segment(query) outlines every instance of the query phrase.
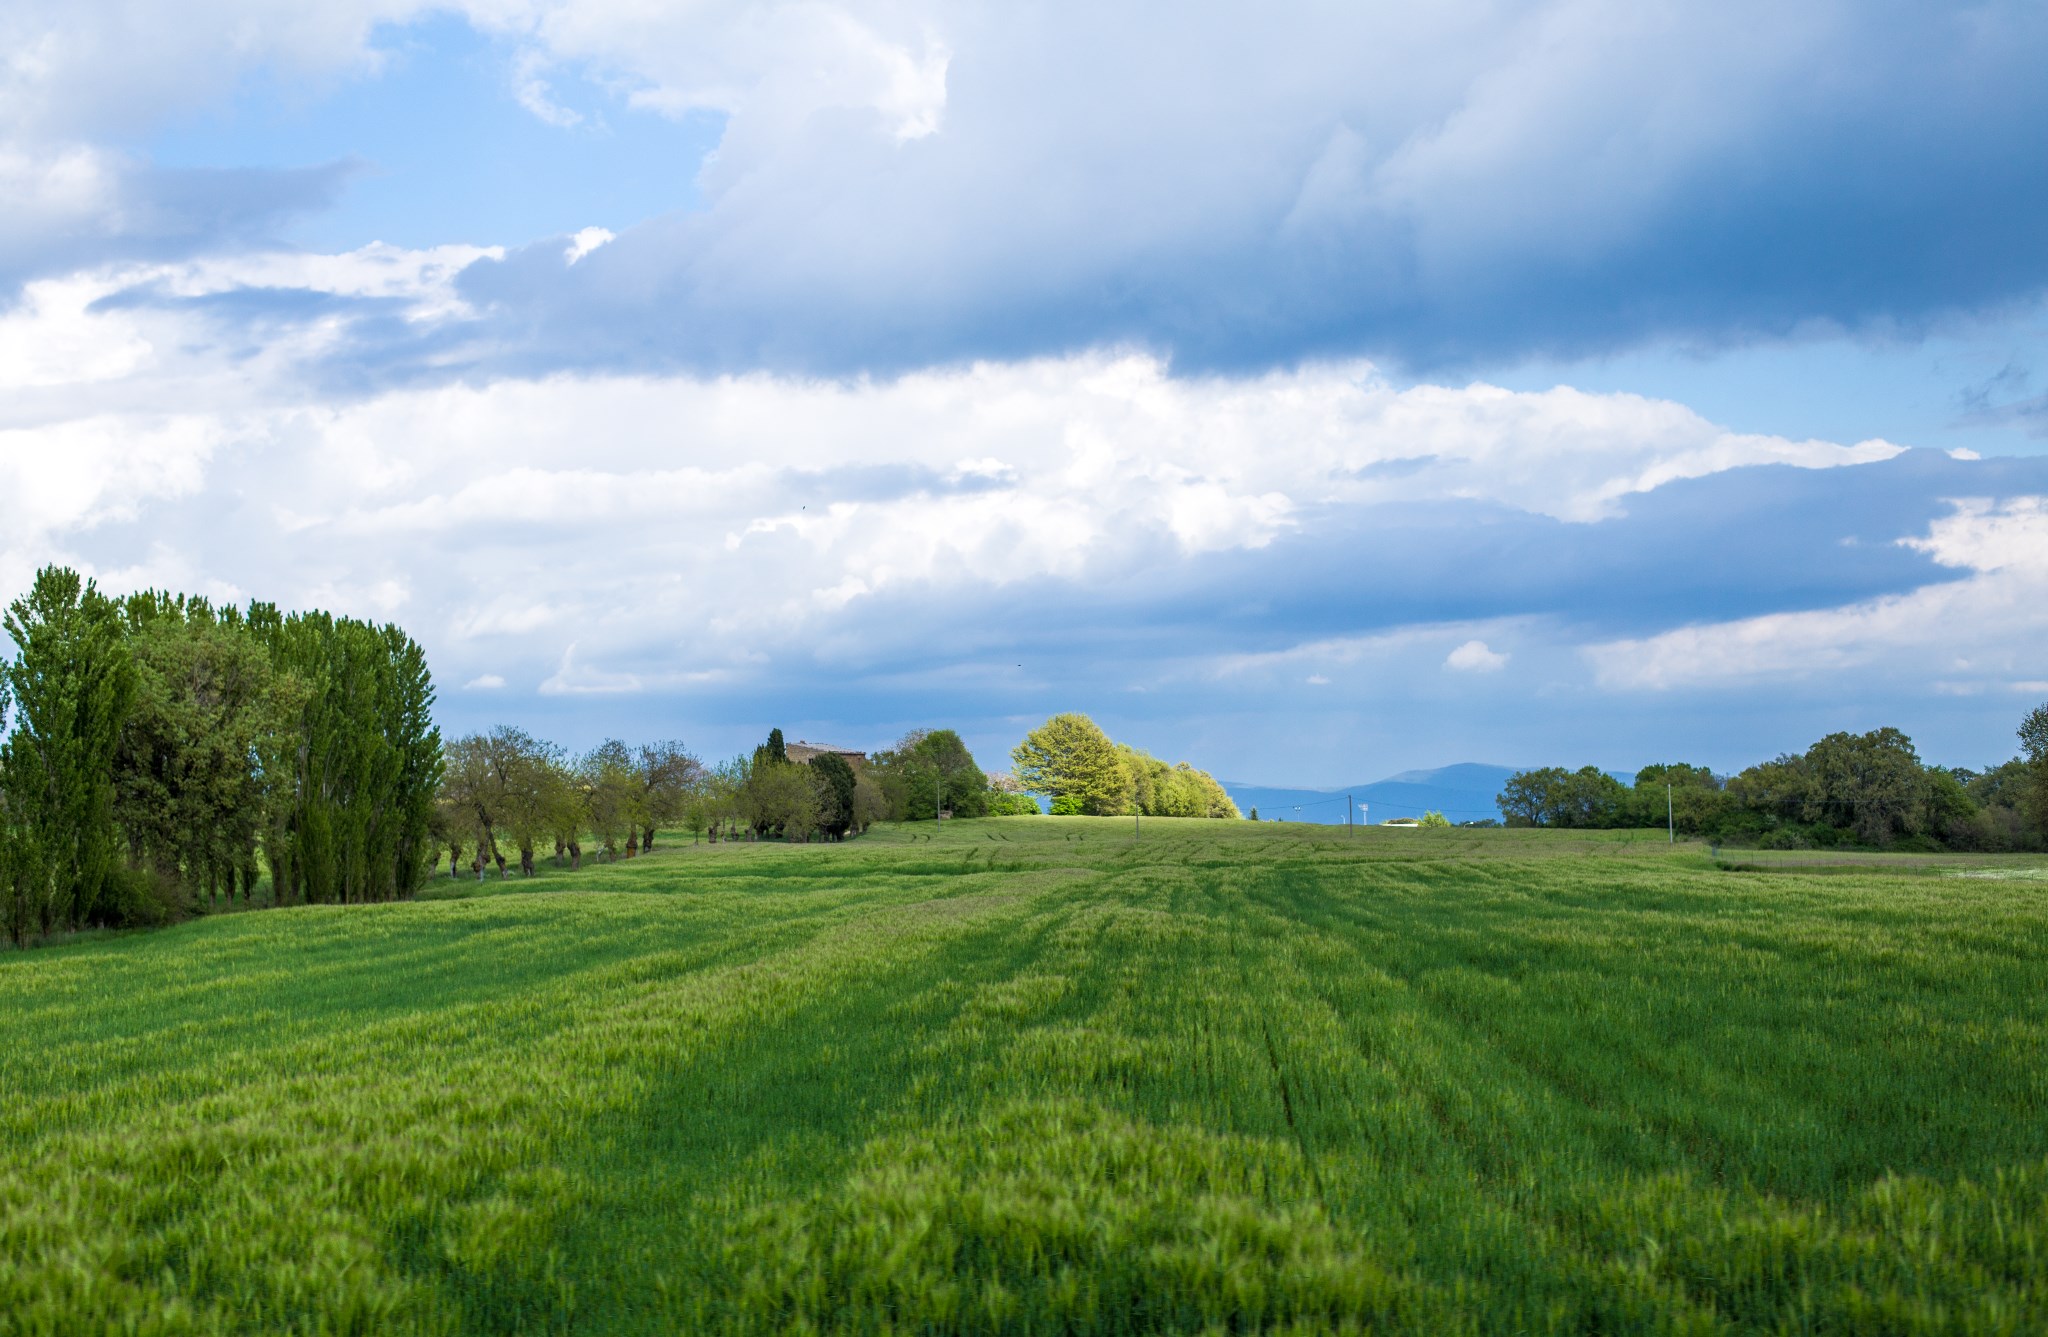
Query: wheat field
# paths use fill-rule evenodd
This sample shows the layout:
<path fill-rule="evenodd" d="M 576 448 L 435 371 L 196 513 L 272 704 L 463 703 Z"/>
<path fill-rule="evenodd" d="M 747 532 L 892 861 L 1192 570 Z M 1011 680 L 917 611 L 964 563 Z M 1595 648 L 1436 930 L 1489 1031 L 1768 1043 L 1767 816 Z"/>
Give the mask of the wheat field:
<path fill-rule="evenodd" d="M 1415 1332 L 2043 1332 L 2048 1318 L 2048 882 L 1883 868 L 1813 875 L 1735 871 L 1638 833 L 1416 832 L 1187 821 L 1015 818 L 881 829 L 846 845 L 682 844 L 627 863 L 483 884 L 442 880 L 417 903 L 256 911 L 0 957 L 0 1332 Z"/>

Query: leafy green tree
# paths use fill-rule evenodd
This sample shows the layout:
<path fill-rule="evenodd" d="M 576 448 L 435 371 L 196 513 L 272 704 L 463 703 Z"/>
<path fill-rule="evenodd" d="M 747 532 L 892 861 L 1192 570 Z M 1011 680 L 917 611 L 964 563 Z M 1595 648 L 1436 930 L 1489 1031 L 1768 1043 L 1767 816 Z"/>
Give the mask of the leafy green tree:
<path fill-rule="evenodd" d="M 956 817 L 978 817 L 987 814 L 990 791 L 988 780 L 955 730 L 919 730 L 909 732 L 891 749 L 877 755 L 870 764 L 892 799 L 893 816 L 898 820 L 926 820 L 934 818 L 941 804 Z"/>
<path fill-rule="evenodd" d="M 809 767 L 786 761 L 778 763 L 764 756 L 759 763 L 751 765 L 738 797 L 742 815 L 758 838 L 778 834 L 790 839 L 804 838 L 817 827 L 818 805 Z"/>
<path fill-rule="evenodd" d="M 474 865 L 478 881 L 483 880 L 485 867 L 496 857 L 502 879 L 506 862 L 497 850 L 496 831 L 504 821 L 507 798 L 501 770 L 496 763 L 490 738 L 476 733 L 457 740 L 446 749 L 442 793 L 449 812 L 451 828 L 463 833 L 476 850 Z"/>
<path fill-rule="evenodd" d="M 17 806 L 11 802 L 5 786 L 6 772 L 0 768 L 0 930 L 18 947 L 24 946 L 35 918 L 34 894 L 38 879 L 32 864 L 33 849 L 29 832 L 21 823 Z M 0 736 L 5 734 L 11 707 L 11 688 L 8 674 L 0 670 Z M 0 748 L 0 767 L 4 767 L 5 752 Z"/>
<path fill-rule="evenodd" d="M 1544 826 L 1579 829 L 1617 826 L 1623 816 L 1629 792 L 1618 781 L 1595 766 L 1588 765 L 1572 772 L 1556 766 L 1516 773 L 1505 784 L 1496 802 L 1509 826 Z"/>
<path fill-rule="evenodd" d="M 808 765 L 814 784 L 819 827 L 824 833 L 836 839 L 842 839 L 855 824 L 858 780 L 850 763 L 843 757 L 829 752 L 814 758 Z"/>
<path fill-rule="evenodd" d="M 1419 826 L 1423 829 L 1450 829 L 1453 825 L 1442 812 L 1432 810 L 1424 813 L 1419 822 Z"/>
<path fill-rule="evenodd" d="M 1858 735 L 1836 732 L 1810 747 L 1805 762 L 1815 784 L 1807 818 L 1853 832 L 1867 844 L 1887 845 L 1897 837 L 1925 830 L 1930 793 L 1927 774 L 1910 739 L 1893 727 Z"/>
<path fill-rule="evenodd" d="M 121 844 L 114 814 L 114 761 L 121 733 L 137 689 L 136 672 L 115 605 L 70 569 L 48 566 L 38 572 L 28 594 L 9 605 L 3 625 L 18 649 L 5 671 L 16 714 L 0 765 L 11 814 L 29 851 L 16 865 L 28 875 L 18 894 L 31 921 L 45 935 L 67 918 L 75 926 L 104 921 L 112 911 Z"/>
<path fill-rule="evenodd" d="M 1627 813 L 1628 826 L 1664 827 L 1669 819 L 1678 831 L 1691 835 L 1709 833 L 1718 828 L 1734 805 L 1711 768 L 1683 763 L 1662 763 L 1645 766 L 1637 772 Z"/>
<path fill-rule="evenodd" d="M 359 902 L 412 894 L 433 860 L 432 815 L 443 764 L 440 735 L 432 721 L 433 689 L 423 651 L 395 625 L 381 627 L 320 612 L 283 615 L 267 604 L 252 604 L 246 622 L 270 653 L 274 670 L 303 684 L 269 790 L 276 800 L 266 823 L 265 848 L 280 903 Z"/>
<path fill-rule="evenodd" d="M 1087 715 L 1066 713 L 1054 716 L 1028 734 L 1012 752 L 1014 774 L 1026 790 L 1049 797 L 1055 814 L 1118 815 L 1129 811 L 1132 781 L 1113 743 Z"/>
<path fill-rule="evenodd" d="M 1132 799 L 1142 816 L 1238 819 L 1240 814 L 1234 802 L 1214 778 L 1184 762 L 1170 765 L 1136 748 L 1118 744 L 1118 753 L 1131 780 Z"/>
<path fill-rule="evenodd" d="M 2028 712 L 2017 731 L 2025 763 L 2025 782 L 2018 789 L 2016 806 L 2022 814 L 2035 841 L 2048 840 L 2048 702 Z"/>
<path fill-rule="evenodd" d="M 219 618 L 205 601 L 150 592 L 130 596 L 125 605 L 127 636 L 137 671 L 136 699 L 122 728 L 114 760 L 115 813 L 134 861 L 215 902 L 223 886 L 232 900 L 239 882 L 245 902 L 254 890 L 256 855 L 264 808 L 263 777 L 255 764 L 295 697 L 280 691 L 268 654 L 236 621 Z"/>
<path fill-rule="evenodd" d="M 887 819 L 887 801 L 883 791 L 872 775 L 865 769 L 857 773 L 852 808 L 852 828 L 857 832 L 864 832 L 876 822 Z"/>
<path fill-rule="evenodd" d="M 662 741 L 640 747 L 637 757 L 643 793 L 643 849 L 653 851 L 658 827 L 680 822 L 705 772 L 702 763 L 678 741 Z"/>
<path fill-rule="evenodd" d="M 622 838 L 637 832 L 641 818 L 642 785 L 634 760 L 626 745 L 618 740 L 608 740 L 587 754 L 578 765 L 578 779 L 585 797 L 587 823 L 608 862 L 618 859 Z"/>

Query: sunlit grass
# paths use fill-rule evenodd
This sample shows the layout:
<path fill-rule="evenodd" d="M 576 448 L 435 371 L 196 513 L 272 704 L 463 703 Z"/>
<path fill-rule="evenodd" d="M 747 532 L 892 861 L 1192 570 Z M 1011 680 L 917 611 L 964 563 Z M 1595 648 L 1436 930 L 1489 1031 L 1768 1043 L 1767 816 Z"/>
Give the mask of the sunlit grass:
<path fill-rule="evenodd" d="M 508 881 L 441 878 L 421 903 L 264 911 L 0 957 L 0 1332 L 499 1331 L 2039 1331 L 2048 1325 L 2048 919 L 2040 882 L 1856 872 L 1822 878 L 1717 870 L 1706 851 L 1627 833 L 1357 831 L 1232 823 L 1023 818 L 887 829 L 844 845 L 698 844 L 671 832 L 653 857 Z"/>

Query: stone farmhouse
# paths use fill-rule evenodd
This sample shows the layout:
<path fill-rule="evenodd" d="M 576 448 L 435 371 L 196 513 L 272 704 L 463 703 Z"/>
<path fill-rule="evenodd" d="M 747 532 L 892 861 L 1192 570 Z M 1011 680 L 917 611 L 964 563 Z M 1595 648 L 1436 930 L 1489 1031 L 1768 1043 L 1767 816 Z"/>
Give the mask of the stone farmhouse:
<path fill-rule="evenodd" d="M 859 750 L 819 744 L 810 744 L 803 740 L 784 744 L 786 754 L 791 761 L 807 764 L 820 755 L 833 754 L 843 757 L 856 772 L 865 766 L 867 755 Z"/>

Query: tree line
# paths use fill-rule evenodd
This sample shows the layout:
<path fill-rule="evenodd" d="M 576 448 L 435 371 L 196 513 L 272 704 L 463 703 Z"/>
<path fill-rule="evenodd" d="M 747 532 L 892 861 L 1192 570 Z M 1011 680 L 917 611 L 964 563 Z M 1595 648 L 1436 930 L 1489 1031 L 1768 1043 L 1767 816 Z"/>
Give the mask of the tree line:
<path fill-rule="evenodd" d="M 28 593 L 9 604 L 3 622 L 16 651 L 0 670 L 0 714 L 12 723 L 0 752 L 0 926 L 17 945 L 62 928 L 163 922 L 195 902 L 250 901 L 267 871 L 275 904 L 380 901 L 414 892 L 428 865 L 434 804 L 443 762 L 424 652 L 401 629 L 318 612 L 285 614 L 261 601 L 239 608 L 152 590 L 113 599 L 67 568 L 39 570 Z"/>
<path fill-rule="evenodd" d="M 1170 765 L 1134 747 L 1114 743 L 1087 715 L 1075 713 L 1056 715 L 1028 734 L 1012 753 L 1015 780 L 1023 790 L 1047 796 L 1053 815 L 1147 816 L 1239 819 L 1239 810 L 1216 779 L 1184 762 Z"/>
<path fill-rule="evenodd" d="M 1511 776 L 1497 802 L 1507 825 L 1591 828 L 1664 827 L 1668 821 L 1681 833 L 1720 842 L 1772 848 L 1827 848 L 1850 845 L 1911 850 L 2015 851 L 2048 849 L 2048 704 L 2027 714 L 2019 728 L 2020 756 L 1983 772 L 1924 764 L 1910 738 L 1895 728 L 1827 735 L 1802 753 L 1785 754 L 1723 779 L 1706 767 L 1679 763 L 1645 766 L 1628 786 L 1596 767 L 1535 769 Z"/>
<path fill-rule="evenodd" d="M 779 728 L 752 751 L 709 766 L 675 740 L 631 745 L 614 738 L 579 756 L 510 725 L 444 743 L 433 719 L 435 693 L 423 651 L 401 628 L 315 611 L 288 614 L 262 601 L 242 607 L 153 590 L 113 598 L 69 568 L 46 567 L 4 613 L 14 652 L 0 670 L 0 929 L 18 946 L 63 929 L 155 924 L 221 905 L 357 903 L 412 896 L 445 860 L 449 876 L 532 875 L 543 857 L 580 869 L 587 841 L 603 861 L 652 851 L 661 830 L 687 829 L 695 840 L 842 840 L 882 821 L 1037 814 L 1041 794 L 1057 814 L 1237 817 L 1235 805 L 1207 773 L 1111 742 L 1085 715 L 1054 716 L 1013 750 L 1014 774 L 983 772 L 955 730 L 917 729 L 870 756 L 808 747 L 793 758 Z"/>
<path fill-rule="evenodd" d="M 654 848 L 659 829 L 682 828 L 697 841 L 836 841 L 860 834 L 877 822 L 931 820 L 941 810 L 954 817 L 1037 814 L 1038 804 L 1003 777 L 987 776 L 952 729 L 913 729 L 890 748 L 866 756 L 812 748 L 803 759 L 792 757 L 781 728 L 772 729 L 763 743 L 718 765 L 707 765 L 677 741 L 634 746 L 610 739 L 580 758 L 509 725 L 452 742 L 434 825 L 437 848 L 446 850 L 448 875 L 483 875 L 491 866 L 507 877 L 512 854 L 523 874 L 533 874 L 538 851 L 551 844 L 556 863 L 580 869 L 586 833 L 603 861 L 630 858 Z"/>

